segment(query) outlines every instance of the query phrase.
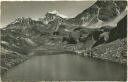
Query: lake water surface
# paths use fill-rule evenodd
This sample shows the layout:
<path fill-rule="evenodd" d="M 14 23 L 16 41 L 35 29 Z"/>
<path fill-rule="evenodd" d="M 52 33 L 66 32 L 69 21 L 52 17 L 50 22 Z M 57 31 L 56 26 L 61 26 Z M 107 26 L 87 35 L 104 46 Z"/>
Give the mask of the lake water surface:
<path fill-rule="evenodd" d="M 28 60 L 10 70 L 5 74 L 2 76 L 2 80 L 39 80 L 70 80 L 74 81 L 77 80 L 86 80 L 84 81 L 93 80 L 116 80 L 114 81 L 121 80 L 126 80 L 126 75 L 127 70 L 126 66 L 110 62 L 99 60 L 94 59 L 86 57 L 82 57 L 77 55 L 63 54 L 59 54 L 61 55 L 46 55 L 34 56 Z"/>

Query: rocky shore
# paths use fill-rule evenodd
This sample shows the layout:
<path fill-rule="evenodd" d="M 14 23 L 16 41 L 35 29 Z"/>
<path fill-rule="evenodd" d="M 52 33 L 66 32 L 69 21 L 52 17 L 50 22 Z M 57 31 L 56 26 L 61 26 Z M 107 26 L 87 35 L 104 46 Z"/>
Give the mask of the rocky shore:
<path fill-rule="evenodd" d="M 101 45 L 91 49 L 85 50 L 80 50 L 76 51 L 77 54 L 83 56 L 89 56 L 89 57 L 103 60 L 110 61 L 122 64 L 125 64 L 126 66 L 127 62 L 127 42 L 126 38 L 124 39 L 116 40 L 116 41 L 106 44 Z"/>
<path fill-rule="evenodd" d="M 1 64 L 0 68 L 1 70 L 1 74 L 3 74 L 9 70 L 10 69 L 23 62 L 30 58 L 32 55 L 33 57 L 33 52 L 26 54 L 22 54 L 18 52 L 15 52 L 11 50 L 8 50 L 2 47 L 1 50 L 1 55 L 2 53 L 1 58 Z"/>

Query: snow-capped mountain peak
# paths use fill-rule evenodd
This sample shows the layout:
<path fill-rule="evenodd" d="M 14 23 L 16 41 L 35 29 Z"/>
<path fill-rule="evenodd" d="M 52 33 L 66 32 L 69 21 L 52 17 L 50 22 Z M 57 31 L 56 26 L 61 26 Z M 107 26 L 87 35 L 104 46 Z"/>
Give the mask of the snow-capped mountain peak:
<path fill-rule="evenodd" d="M 66 16 L 61 14 L 56 10 L 52 11 L 50 11 L 47 13 L 54 14 L 63 18 L 69 18 Z"/>

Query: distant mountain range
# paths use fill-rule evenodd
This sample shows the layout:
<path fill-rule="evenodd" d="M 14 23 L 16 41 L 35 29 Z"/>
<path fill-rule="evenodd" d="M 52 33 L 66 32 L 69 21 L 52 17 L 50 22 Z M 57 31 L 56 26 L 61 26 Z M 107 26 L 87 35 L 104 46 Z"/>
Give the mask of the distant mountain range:
<path fill-rule="evenodd" d="M 34 20 L 33 20 L 30 18 L 18 18 L 13 22 L 6 27 L 8 27 L 15 24 L 16 25 L 21 22 L 22 24 L 26 25 L 30 24 L 32 25 L 41 23 L 40 24 L 48 25 L 54 27 L 57 31 L 56 27 L 62 25 L 70 26 L 70 28 L 72 28 L 71 26 L 80 26 L 89 27 L 93 26 L 93 28 L 100 28 L 102 25 L 103 24 L 107 22 L 111 21 L 120 15 L 125 10 L 127 5 L 126 1 L 98 1 L 96 2 L 92 5 L 92 6 L 87 9 L 86 9 L 75 17 L 73 18 L 71 18 L 61 14 L 57 11 L 56 10 L 47 12 L 45 16 L 46 17 L 39 18 L 38 21 Z"/>
<path fill-rule="evenodd" d="M 81 27 L 79 28 L 85 29 L 89 32 L 92 30 L 99 28 L 103 26 L 103 24 L 107 23 L 109 24 L 108 22 L 113 20 L 120 16 L 121 16 L 122 12 L 124 12 L 126 8 L 127 4 L 126 1 L 96 1 L 92 6 L 87 9 L 86 9 L 75 17 L 73 18 L 71 18 L 61 14 L 57 11 L 56 10 L 47 12 L 45 16 L 46 17 L 40 18 L 37 20 L 32 20 L 31 18 L 27 18 L 21 17 L 23 18 L 18 18 L 13 22 L 6 26 L 6 28 L 2 28 L 5 30 L 11 29 L 15 30 L 16 29 L 21 29 L 24 35 L 25 33 L 26 35 L 26 36 L 31 38 L 35 36 L 48 35 L 59 34 L 63 36 L 68 36 L 71 31 L 72 33 L 74 29 Z M 105 25 L 108 26 L 110 25 Z M 88 28 L 87 30 L 86 28 Z M 124 15 L 125 17 L 125 14 Z"/>
<path fill-rule="evenodd" d="M 86 9 L 75 17 L 73 18 L 69 18 L 63 15 L 59 14 L 59 12 L 57 11 L 48 12 L 45 16 L 44 21 L 47 23 L 51 21 L 56 21 L 57 23 L 57 20 L 60 24 L 60 22 L 63 23 L 61 22 L 68 24 L 81 25 L 87 27 L 95 24 L 96 27 L 93 28 L 98 28 L 98 26 L 104 23 L 105 22 L 106 22 L 110 21 L 114 19 L 122 13 L 125 9 L 127 5 L 126 1 L 97 1 L 97 2 L 92 5 L 92 6 L 87 9 Z"/>
<path fill-rule="evenodd" d="M 15 19 L 15 21 L 6 26 L 6 28 L 1 29 L 3 30 L 2 32 L 6 30 L 10 30 L 11 34 L 13 32 L 17 32 L 14 30 L 18 30 L 22 32 L 19 32 L 26 37 L 31 38 L 31 39 L 36 38 L 43 35 L 49 36 L 54 35 L 69 36 L 70 33 L 73 37 L 72 33 L 75 29 L 79 28 L 86 32 L 83 32 L 84 34 L 77 33 L 79 37 L 79 35 L 86 35 L 86 36 L 91 32 L 96 29 L 100 28 L 104 25 L 102 24 L 108 23 L 107 27 L 110 24 L 107 22 L 112 21 L 118 17 L 122 15 L 122 14 L 125 10 L 127 5 L 126 1 L 96 1 L 92 6 L 87 9 L 86 9 L 75 17 L 73 18 L 71 18 L 61 14 L 57 11 L 56 10 L 47 12 L 45 16 L 46 17 L 40 18 L 37 20 L 33 20 L 30 18 L 23 18 L 25 17 Z M 2 34 L 6 34 L 5 33 L 9 34 L 9 32 L 6 32 Z M 126 15 L 125 13 L 122 17 Z M 74 35 L 76 33 L 75 31 Z M 112 27 L 111 25 L 110 27 Z M 36 41 L 35 39 L 34 41 Z M 13 30 L 15 31 L 12 31 Z"/>

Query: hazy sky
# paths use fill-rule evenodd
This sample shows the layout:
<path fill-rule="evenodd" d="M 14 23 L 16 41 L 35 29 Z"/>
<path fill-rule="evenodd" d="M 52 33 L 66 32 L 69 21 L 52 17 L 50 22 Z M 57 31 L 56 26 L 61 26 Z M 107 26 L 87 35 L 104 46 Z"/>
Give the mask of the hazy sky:
<path fill-rule="evenodd" d="M 1 21 L 2 25 L 6 25 L 13 21 L 14 21 L 15 18 L 20 17 L 31 17 L 33 19 L 38 19 L 40 17 L 44 17 L 45 14 L 49 11 L 57 10 L 58 11 L 62 14 L 67 16 L 69 17 L 73 17 L 80 13 L 84 10 L 89 7 L 96 2 L 94 1 L 39 1 L 41 2 L 30 1 L 22 2 L 24 1 L 20 2 L 22 1 L 18 2 L 20 1 L 15 2 L 17 1 L 13 2 L 15 1 L 11 2 L 2 2 L 1 7 L 1 16 L 2 20 Z"/>

